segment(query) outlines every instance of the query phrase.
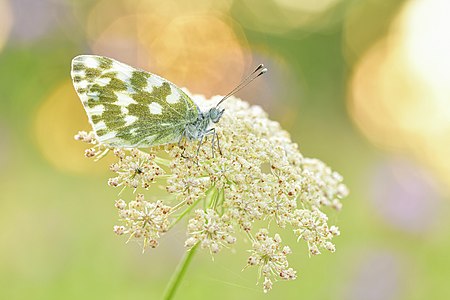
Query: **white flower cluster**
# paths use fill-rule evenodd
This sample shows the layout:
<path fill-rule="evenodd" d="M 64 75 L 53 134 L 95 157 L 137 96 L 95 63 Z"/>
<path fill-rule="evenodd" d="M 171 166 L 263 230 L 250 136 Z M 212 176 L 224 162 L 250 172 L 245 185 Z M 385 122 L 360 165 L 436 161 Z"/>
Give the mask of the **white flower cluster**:
<path fill-rule="evenodd" d="M 254 243 L 247 266 L 258 266 L 264 278 L 263 284 L 265 293 L 272 288 L 272 279 L 296 279 L 295 271 L 288 266 L 286 255 L 290 253 L 289 246 L 281 247 L 281 237 L 277 234 L 270 236 L 267 229 L 255 230 L 255 222 L 275 223 L 281 228 L 292 228 L 294 234 L 307 243 L 311 255 L 319 254 L 321 249 L 336 251 L 331 239 L 340 233 L 337 227 L 328 225 L 328 219 L 323 210 L 328 207 L 337 210 L 341 209 L 341 201 L 348 193 L 340 175 L 318 160 L 305 158 L 301 155 L 296 144 L 291 141 L 288 133 L 282 129 L 278 123 L 270 120 L 261 108 L 247 103 L 231 96 L 223 105 L 225 112 L 219 123 L 215 124 L 220 143 L 221 155 L 217 145 L 212 145 L 211 138 L 204 142 L 198 151 L 198 142 L 185 142 L 180 148 L 176 145 L 166 145 L 150 149 L 146 152 L 137 149 L 125 150 L 113 149 L 119 161 L 110 167 L 118 175 L 109 181 L 109 185 L 149 189 L 156 180 L 164 180 L 168 198 L 153 204 L 142 200 L 131 201 L 127 208 L 123 201 L 118 204 L 120 218 L 126 224 L 115 228 L 116 233 L 128 234 L 134 238 L 143 238 L 144 246 L 155 246 L 160 235 L 180 220 L 188 217 L 186 248 L 190 248 L 198 244 L 215 255 L 224 246 L 228 247 L 236 242 L 235 232 L 242 231 Z M 203 110 L 215 103 L 194 95 L 194 99 Z M 82 135 L 79 139 L 88 142 L 89 138 Z"/>
<path fill-rule="evenodd" d="M 328 227 L 327 222 L 328 218 L 324 213 L 317 209 L 313 208 L 313 210 L 303 209 L 299 209 L 295 211 L 295 215 L 292 221 L 294 231 L 298 236 L 298 238 L 306 241 L 311 255 L 317 255 L 321 253 L 319 249 L 323 248 L 331 252 L 335 252 L 335 248 L 334 244 L 330 242 L 333 237 L 340 234 L 339 229 L 335 226 Z"/>
<path fill-rule="evenodd" d="M 260 270 L 260 274 L 264 277 L 263 288 L 266 294 L 272 287 L 272 282 L 270 278 L 273 277 L 277 279 L 292 280 L 296 278 L 296 272 L 291 268 L 289 268 L 286 256 L 292 252 L 288 246 L 281 247 L 281 238 L 279 234 L 275 234 L 274 237 L 270 237 L 267 229 L 261 229 L 255 236 L 252 246 L 251 255 L 248 259 L 248 266 L 259 266 Z"/>
<path fill-rule="evenodd" d="M 115 187 L 120 186 L 130 187 L 136 189 L 140 186 L 145 189 L 149 188 L 151 183 L 154 183 L 157 177 L 164 174 L 163 170 L 155 161 L 155 155 L 143 152 L 136 149 L 132 149 L 127 152 L 121 149 L 114 149 L 114 154 L 118 159 L 118 161 L 110 166 L 110 170 L 119 175 L 108 180 L 108 185 Z"/>
<path fill-rule="evenodd" d="M 190 219 L 187 228 L 188 233 L 190 237 L 186 240 L 185 245 L 186 247 L 191 248 L 199 243 L 202 248 L 209 248 L 211 253 L 218 253 L 223 246 L 227 244 L 233 244 L 236 242 L 236 238 L 231 235 L 234 231 L 234 229 L 227 215 L 220 216 L 215 210 L 211 209 L 203 210 L 199 209 L 195 211 L 194 217 Z"/>
<path fill-rule="evenodd" d="M 94 157 L 99 154 L 99 146 L 96 139 L 94 132 L 79 131 L 74 137 L 74 139 L 80 141 L 93 145 L 95 145 L 95 147 L 89 148 L 85 150 L 85 156 L 89 158 Z"/>
<path fill-rule="evenodd" d="M 171 207 L 163 204 L 163 201 L 149 202 L 144 200 L 144 195 L 138 194 L 135 201 L 131 201 L 127 204 L 124 200 L 117 200 L 115 204 L 116 207 L 119 211 L 119 218 L 125 224 L 120 226 L 114 226 L 114 232 L 118 235 L 128 234 L 130 239 L 132 238 L 143 241 L 143 248 L 149 247 L 154 248 L 158 246 L 158 240 L 161 234 L 165 233 L 169 228 L 170 223 L 168 218 Z"/>

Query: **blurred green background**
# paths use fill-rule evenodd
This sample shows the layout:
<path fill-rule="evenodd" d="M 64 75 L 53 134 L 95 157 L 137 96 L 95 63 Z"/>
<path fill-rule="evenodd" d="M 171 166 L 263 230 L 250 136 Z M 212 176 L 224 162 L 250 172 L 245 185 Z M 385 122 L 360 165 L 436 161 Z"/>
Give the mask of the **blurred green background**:
<path fill-rule="evenodd" d="M 234 251 L 223 250 L 213 261 L 206 250 L 197 254 L 177 295 L 177 299 L 408 299 L 450 299 L 450 237 L 449 233 L 450 133 L 450 2 L 443 0 L 390 1 L 386 0 L 266 0 L 190 1 L 122 0 L 118 1 L 0 0 L 0 299 L 158 299 L 184 251 L 184 229 L 181 225 L 163 238 L 158 248 L 142 255 L 140 246 L 115 236 L 111 229 L 116 222 L 116 210 L 112 204 L 118 193 L 105 185 L 109 174 L 106 162 L 93 163 L 83 157 L 84 146 L 74 141 L 73 136 L 79 129 L 89 130 L 86 116 L 72 86 L 69 72 L 71 59 L 78 54 L 106 55 L 156 73 L 194 92 L 208 96 L 227 93 L 255 64 L 264 63 L 269 69 L 269 73 L 238 94 L 242 99 L 261 106 L 291 134 L 305 156 L 319 158 L 343 175 L 351 192 L 339 214 L 330 217 L 341 228 L 341 236 L 336 239 L 337 253 L 308 258 L 306 246 L 284 237 L 295 253 L 288 258 L 300 277 L 294 282 L 277 282 L 268 296 L 256 284 L 256 270 L 241 271 L 246 262 L 246 243 L 240 242 Z"/>

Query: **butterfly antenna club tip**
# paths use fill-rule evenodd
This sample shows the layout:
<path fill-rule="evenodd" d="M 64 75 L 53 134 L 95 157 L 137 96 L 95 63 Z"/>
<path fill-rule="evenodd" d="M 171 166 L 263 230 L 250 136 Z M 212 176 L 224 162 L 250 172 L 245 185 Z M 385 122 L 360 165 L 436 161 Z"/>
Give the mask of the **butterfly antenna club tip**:
<path fill-rule="evenodd" d="M 268 71 L 267 68 L 265 68 L 263 64 L 259 64 L 256 69 L 248 75 L 231 91 L 227 94 L 217 103 L 216 107 L 217 107 L 223 102 L 231 96 L 246 86 L 251 82 Z"/>

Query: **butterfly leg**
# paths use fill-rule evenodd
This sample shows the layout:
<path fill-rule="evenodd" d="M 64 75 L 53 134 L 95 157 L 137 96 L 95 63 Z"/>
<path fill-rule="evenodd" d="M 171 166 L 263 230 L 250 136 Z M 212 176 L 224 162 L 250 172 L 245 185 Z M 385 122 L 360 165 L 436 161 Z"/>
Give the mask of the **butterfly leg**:
<path fill-rule="evenodd" d="M 212 128 L 211 130 L 212 134 L 211 132 L 212 138 L 212 145 L 211 143 L 212 156 L 214 159 L 215 155 L 215 151 L 214 150 L 215 146 L 215 142 L 217 134 L 216 133 L 215 128 Z"/>
<path fill-rule="evenodd" d="M 184 130 L 178 142 L 178 146 L 181 148 L 182 147 L 183 149 L 182 154 L 181 152 L 181 157 L 186 158 L 184 159 L 188 159 L 189 157 L 185 155 L 186 149 L 186 147 L 181 145 L 183 144 L 182 143 L 183 139 L 184 139 L 186 134 L 186 130 Z"/>
<path fill-rule="evenodd" d="M 203 144 L 203 142 L 205 135 L 202 135 L 199 142 L 197 149 L 197 152 L 196 155 L 198 159 L 200 149 L 202 144 Z"/>
<path fill-rule="evenodd" d="M 218 135 L 215 128 L 211 128 L 205 133 L 205 137 L 207 135 L 212 135 L 212 145 L 211 143 L 212 156 L 214 159 L 215 155 L 215 144 L 217 140 L 217 146 L 220 154 L 222 155 L 222 152 L 220 146 Z"/>
<path fill-rule="evenodd" d="M 222 155 L 222 151 L 221 150 L 218 134 L 216 132 L 215 128 L 213 128 L 214 130 L 212 144 L 213 142 L 213 149 L 214 147 L 214 141 L 217 140 L 217 147 L 219 151 L 220 155 Z"/>

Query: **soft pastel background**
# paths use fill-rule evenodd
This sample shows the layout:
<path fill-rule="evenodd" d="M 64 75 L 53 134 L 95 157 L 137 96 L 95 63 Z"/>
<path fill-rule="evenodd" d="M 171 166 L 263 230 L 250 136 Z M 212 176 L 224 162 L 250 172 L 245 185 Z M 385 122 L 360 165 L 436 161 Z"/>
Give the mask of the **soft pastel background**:
<path fill-rule="evenodd" d="M 180 299 L 450 299 L 450 188 L 450 2 L 446 0 L 417 0 L 401 1 L 379 0 L 230 0 L 226 1 L 122 0 L 83 1 L 67 0 L 0 0 L 0 299 L 158 299 L 183 252 L 184 229 L 182 225 L 163 238 L 160 248 L 142 254 L 140 246 L 115 236 L 111 229 L 117 220 L 113 203 L 118 191 L 107 187 L 107 162 L 95 163 L 83 157 L 83 146 L 72 139 L 77 130 L 89 128 L 85 114 L 72 86 L 69 73 L 71 59 L 78 54 L 97 54 L 110 56 L 161 75 L 194 92 L 209 96 L 226 93 L 256 64 L 265 63 L 270 72 L 237 95 L 250 102 L 260 105 L 291 134 L 305 156 L 320 158 L 343 175 L 351 191 L 340 214 L 331 214 L 331 220 L 340 226 L 342 235 L 336 239 L 337 252 L 309 258 L 304 244 L 296 244 L 292 235 L 285 234 L 285 241 L 294 244 L 290 262 L 300 273 L 295 282 L 278 282 L 267 297 L 256 284 L 256 270 L 241 271 L 246 261 L 246 244 L 241 242 L 234 253 L 225 249 L 213 261 L 206 251 L 197 254 L 177 295 Z"/>

